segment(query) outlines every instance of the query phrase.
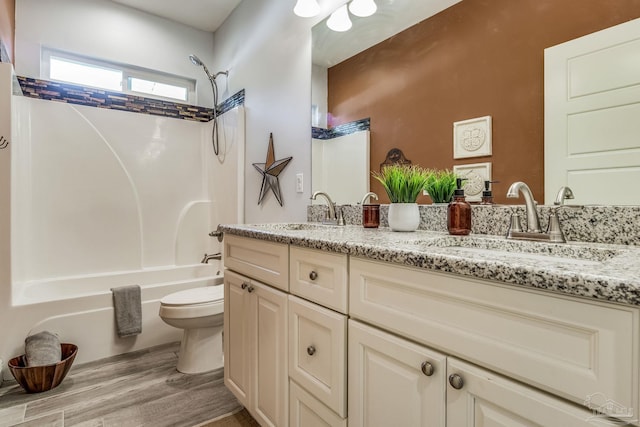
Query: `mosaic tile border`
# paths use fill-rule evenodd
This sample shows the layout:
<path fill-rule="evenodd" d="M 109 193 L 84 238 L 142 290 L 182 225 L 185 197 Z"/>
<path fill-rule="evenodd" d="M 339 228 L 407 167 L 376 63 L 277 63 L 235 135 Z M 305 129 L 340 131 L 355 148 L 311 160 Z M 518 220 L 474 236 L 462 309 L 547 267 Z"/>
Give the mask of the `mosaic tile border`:
<path fill-rule="evenodd" d="M 0 62 L 8 63 L 12 61 L 10 59 L 9 57 L 7 49 L 6 50 L 6 45 L 0 39 Z"/>
<path fill-rule="evenodd" d="M 316 127 L 312 127 L 312 138 L 314 139 L 327 140 L 365 130 L 370 130 L 370 118 L 366 118 L 336 126 L 331 129 L 327 129 Z"/>
<path fill-rule="evenodd" d="M 213 109 L 198 106 L 155 99 L 76 85 L 18 76 L 18 80 L 22 89 L 23 95 L 32 98 L 62 102 L 73 104 L 160 116 L 202 122 L 207 122 L 211 120 L 213 115 Z M 218 114 L 222 114 L 239 105 L 243 105 L 245 97 L 243 89 L 226 100 L 218 106 Z"/>
<path fill-rule="evenodd" d="M 220 104 L 218 106 L 217 110 L 219 114 L 223 114 L 232 109 L 238 106 L 244 105 L 245 99 L 245 90 L 243 89 L 238 92 L 225 100 Z"/>

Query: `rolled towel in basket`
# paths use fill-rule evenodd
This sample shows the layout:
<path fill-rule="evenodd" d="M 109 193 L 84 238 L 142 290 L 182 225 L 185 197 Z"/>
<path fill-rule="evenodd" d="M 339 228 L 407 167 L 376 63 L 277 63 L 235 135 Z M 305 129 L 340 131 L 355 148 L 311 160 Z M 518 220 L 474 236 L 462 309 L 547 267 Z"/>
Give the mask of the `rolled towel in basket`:
<path fill-rule="evenodd" d="M 141 287 L 136 285 L 116 288 L 112 288 L 114 308 L 117 332 L 119 337 L 126 337 L 136 335 L 142 333 Z"/>
<path fill-rule="evenodd" d="M 27 367 L 49 365 L 57 363 L 61 361 L 61 346 L 58 336 L 48 331 L 43 331 L 36 334 L 28 336 L 25 340 L 25 353 L 26 363 Z"/>

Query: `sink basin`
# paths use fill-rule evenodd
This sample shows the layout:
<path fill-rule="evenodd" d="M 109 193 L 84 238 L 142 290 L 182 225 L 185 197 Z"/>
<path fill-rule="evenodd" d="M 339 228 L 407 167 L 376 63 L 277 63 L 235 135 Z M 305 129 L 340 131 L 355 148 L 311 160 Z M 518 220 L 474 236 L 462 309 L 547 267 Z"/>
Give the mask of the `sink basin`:
<path fill-rule="evenodd" d="M 327 225 L 319 223 L 267 223 L 263 224 L 252 224 L 247 226 L 253 228 L 268 231 L 299 231 L 322 230 L 328 230 L 333 229 L 344 228 L 343 226 L 331 225 Z"/>
<path fill-rule="evenodd" d="M 423 248 L 442 253 L 473 258 L 491 258 L 503 260 L 516 260 L 530 262 L 581 265 L 595 265 L 608 260 L 620 254 L 619 250 L 570 243 L 558 244 L 539 242 L 506 240 L 501 238 L 467 237 L 446 236 L 441 238 L 422 241 L 418 245 Z"/>

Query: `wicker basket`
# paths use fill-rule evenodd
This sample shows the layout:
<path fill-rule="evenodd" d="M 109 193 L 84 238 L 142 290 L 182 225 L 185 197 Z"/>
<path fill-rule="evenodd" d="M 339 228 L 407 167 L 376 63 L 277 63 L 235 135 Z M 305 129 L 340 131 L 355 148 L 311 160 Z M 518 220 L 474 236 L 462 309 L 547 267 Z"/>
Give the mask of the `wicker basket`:
<path fill-rule="evenodd" d="M 58 386 L 66 376 L 72 365 L 77 353 L 78 348 L 75 344 L 62 343 L 61 348 L 62 360 L 54 364 L 39 366 L 27 367 L 25 355 L 18 356 L 13 358 L 8 362 L 8 366 L 12 374 L 16 380 L 23 388 L 28 393 L 34 393 L 48 391 Z"/>

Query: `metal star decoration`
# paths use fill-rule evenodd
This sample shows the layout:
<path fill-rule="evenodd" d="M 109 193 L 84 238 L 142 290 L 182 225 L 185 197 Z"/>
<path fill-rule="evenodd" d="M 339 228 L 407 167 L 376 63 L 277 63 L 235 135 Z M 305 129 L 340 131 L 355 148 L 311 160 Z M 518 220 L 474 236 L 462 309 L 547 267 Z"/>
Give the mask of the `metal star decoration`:
<path fill-rule="evenodd" d="M 272 133 L 270 133 L 267 155 L 265 163 L 253 163 L 253 166 L 261 173 L 263 177 L 258 203 L 261 204 L 268 191 L 271 190 L 275 196 L 280 206 L 283 206 L 282 196 L 281 194 L 278 176 L 293 158 L 291 156 L 280 160 L 275 160 L 273 137 Z"/>

